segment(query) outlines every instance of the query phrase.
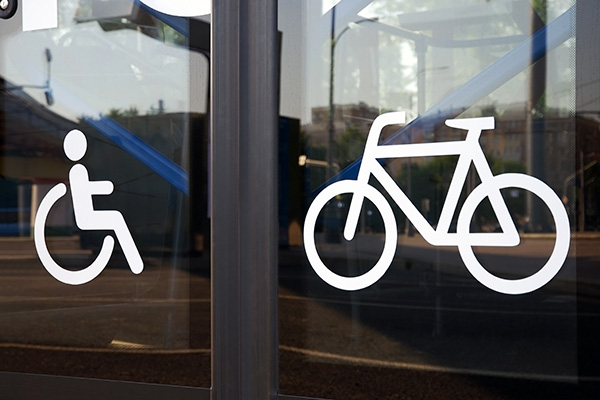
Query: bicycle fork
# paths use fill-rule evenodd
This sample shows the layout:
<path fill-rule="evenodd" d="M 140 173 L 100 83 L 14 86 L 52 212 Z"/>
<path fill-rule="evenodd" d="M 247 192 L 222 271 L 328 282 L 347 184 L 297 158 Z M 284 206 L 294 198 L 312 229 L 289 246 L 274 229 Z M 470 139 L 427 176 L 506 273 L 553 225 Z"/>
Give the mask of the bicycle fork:
<path fill-rule="evenodd" d="M 349 241 L 353 239 L 356 233 L 361 210 L 365 196 L 361 188 L 368 186 L 372 170 L 371 163 L 377 163 L 376 154 L 376 150 L 379 144 L 379 139 L 382 131 L 385 126 L 396 124 L 402 124 L 406 122 L 406 113 L 402 111 L 382 114 L 375 119 L 369 131 L 357 179 L 357 190 L 353 193 L 346 222 L 344 229 L 344 238 Z"/>
<path fill-rule="evenodd" d="M 344 229 L 344 238 L 348 241 L 352 240 L 356 233 L 361 209 L 364 202 L 365 195 L 361 190 L 362 187 L 368 186 L 368 181 L 371 174 L 371 170 L 368 166 L 368 162 L 378 162 L 374 159 L 369 160 L 363 157 L 361 164 L 357 181 L 356 190 L 352 193 L 352 197 L 346 222 Z"/>

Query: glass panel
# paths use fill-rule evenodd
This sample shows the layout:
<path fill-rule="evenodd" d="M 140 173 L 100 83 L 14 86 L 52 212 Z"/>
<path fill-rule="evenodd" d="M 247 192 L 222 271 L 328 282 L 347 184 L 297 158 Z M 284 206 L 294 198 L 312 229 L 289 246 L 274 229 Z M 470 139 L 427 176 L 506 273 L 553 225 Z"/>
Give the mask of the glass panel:
<path fill-rule="evenodd" d="M 2 177 L 0 181 L 0 327 L 0 370 L 8 371 L 210 387 L 210 303 L 208 245 L 208 109 L 209 43 L 207 18 L 168 18 L 130 0 L 59 0 L 58 5 L 58 28 L 23 31 L 21 7 L 14 18 L 0 21 L 0 169 Z"/>
<path fill-rule="evenodd" d="M 576 250 L 596 252 L 595 196 L 590 186 L 595 180 L 595 150 L 578 148 L 582 136 L 576 131 L 575 14 L 574 1 L 443 1 L 381 0 L 301 1 L 279 0 L 279 28 L 282 34 L 280 176 L 280 358 L 280 387 L 283 394 L 342 399 L 443 398 L 450 390 L 454 397 L 496 399 L 527 392 L 545 382 L 544 390 L 570 390 L 579 374 L 578 337 Z"/>

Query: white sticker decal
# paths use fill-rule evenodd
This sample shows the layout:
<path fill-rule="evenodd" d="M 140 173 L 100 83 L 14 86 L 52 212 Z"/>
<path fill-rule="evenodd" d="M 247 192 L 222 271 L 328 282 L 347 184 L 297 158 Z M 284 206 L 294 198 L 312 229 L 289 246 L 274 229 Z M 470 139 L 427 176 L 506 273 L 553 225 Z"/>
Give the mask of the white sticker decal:
<path fill-rule="evenodd" d="M 29 31 L 56 28 L 58 25 L 58 0 L 23 0 L 22 3 L 23 12 L 22 10 L 23 31 Z"/>
<path fill-rule="evenodd" d="M 466 140 L 460 141 L 392 145 L 378 145 L 381 132 L 386 125 L 405 123 L 405 112 L 394 112 L 380 115 L 373 123 L 368 136 L 357 179 L 334 182 L 317 195 L 307 212 L 304 228 L 304 245 L 308 260 L 315 271 L 325 282 L 337 288 L 350 291 L 366 288 L 379 280 L 391 265 L 397 245 L 397 228 L 394 214 L 385 197 L 374 187 L 369 184 L 369 179 L 374 176 L 427 242 L 436 246 L 457 246 L 464 263 L 471 274 L 481 283 L 492 290 L 506 294 L 522 294 L 534 291 L 548 283 L 560 270 L 567 256 L 570 244 L 570 227 L 567 213 L 561 200 L 550 187 L 538 179 L 521 173 L 506 173 L 494 176 L 479 142 L 482 130 L 495 129 L 494 117 L 455 119 L 446 121 L 446 126 L 467 130 Z M 538 196 L 548 207 L 554 221 L 556 234 L 554 249 L 545 265 L 533 275 L 518 279 L 507 279 L 496 276 L 484 268 L 474 254 L 473 246 L 517 246 L 520 242 L 519 233 L 500 191 L 505 188 L 516 188 L 526 190 Z M 352 240 L 355 236 L 364 199 L 368 198 L 380 212 L 384 223 L 386 237 L 381 257 L 372 269 L 362 275 L 350 277 L 340 275 L 332 271 L 323 263 L 316 248 L 315 233 L 319 213 L 331 200 L 342 194 L 353 194 L 345 224 L 343 235 L 346 240 Z M 435 230 L 403 191 L 388 174 L 378 159 L 391 158 L 444 156 L 457 154 L 459 158 L 443 205 L 438 223 Z M 501 232 L 479 233 L 469 232 L 472 218 L 479 204 L 487 197 L 498 220 Z M 471 164 L 475 167 L 482 182 L 468 196 L 459 212 L 456 233 L 449 232 Z"/>
<path fill-rule="evenodd" d="M 54 28 L 58 27 L 58 0 L 22 0 L 23 14 L 22 12 L 23 31 L 30 31 Z M 212 4 L 210 0 L 141 0 L 139 1 L 156 10 L 169 15 L 185 17 L 192 17 L 210 14 Z"/>
<path fill-rule="evenodd" d="M 79 163 L 73 166 L 69 173 L 69 177 L 75 221 L 80 230 L 104 230 L 113 231 L 122 248 L 125 257 L 133 273 L 138 274 L 143 271 L 143 261 L 126 223 L 121 213 L 115 210 L 94 210 L 92 196 L 97 195 L 110 195 L 115 188 L 111 181 L 90 181 L 87 168 Z M 109 235 L 105 237 L 99 254 L 92 264 L 78 271 L 74 271 L 63 268 L 54 261 L 47 248 L 45 236 L 45 230 L 46 220 L 52 206 L 67 193 L 66 185 L 59 183 L 50 190 L 42 200 L 36 214 L 34 226 L 34 241 L 39 258 L 46 269 L 54 278 L 66 284 L 77 285 L 89 282 L 99 275 L 107 265 L 114 247 L 114 238 Z M 87 150 L 87 141 L 85 136 L 80 130 L 71 130 L 64 139 L 64 151 L 68 158 L 74 162 L 81 161 Z"/>
<path fill-rule="evenodd" d="M 143 3 L 154 9 L 163 13 L 175 16 L 190 17 L 206 15 L 211 13 L 211 0 L 139 0 Z"/>

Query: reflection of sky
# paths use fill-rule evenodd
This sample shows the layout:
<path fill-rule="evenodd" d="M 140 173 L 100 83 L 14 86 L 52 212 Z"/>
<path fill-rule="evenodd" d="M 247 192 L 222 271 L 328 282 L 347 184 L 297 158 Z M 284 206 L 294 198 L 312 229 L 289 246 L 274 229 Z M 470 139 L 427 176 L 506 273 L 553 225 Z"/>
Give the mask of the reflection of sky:
<path fill-rule="evenodd" d="M 310 122 L 312 108 L 329 106 L 329 80 L 331 16 L 325 14 L 336 4 L 336 33 L 338 39 L 335 50 L 334 104 L 356 104 L 362 102 L 382 110 L 404 109 L 418 115 L 417 104 L 420 95 L 425 99 L 425 109 L 428 109 L 505 55 L 531 34 L 531 23 L 528 15 L 520 18 L 517 7 L 530 9 L 530 2 L 486 2 L 467 0 L 449 3 L 385 0 L 368 1 L 338 0 L 307 1 L 281 0 L 279 10 L 279 28 L 283 33 L 282 60 L 282 86 L 281 109 L 283 114 L 301 118 L 304 123 Z M 574 75 L 570 63 L 574 41 L 570 40 L 550 53 L 547 64 L 546 101 L 550 108 L 572 109 Z M 438 39 L 482 40 L 481 44 L 468 47 L 428 46 L 424 59 L 426 64 L 419 66 L 414 40 L 392 33 L 395 28 L 411 29 L 431 37 L 442 22 L 426 22 L 432 18 L 440 18 L 446 25 L 451 16 L 452 34 L 436 33 Z M 481 107 L 493 105 L 524 105 L 529 99 L 529 73 L 527 68 L 484 97 L 477 105 Z M 572 4 L 572 0 L 559 0 L 548 3 L 547 15 L 549 23 L 566 11 Z M 512 38 L 516 39 L 501 45 L 485 44 L 485 39 Z M 418 87 L 419 72 L 425 80 L 424 91 L 419 93 Z M 355 24 L 366 18 L 377 19 L 380 24 L 370 23 Z"/>
<path fill-rule="evenodd" d="M 194 82 L 200 85 L 193 91 L 206 93 L 208 81 L 208 61 L 200 54 L 191 54 L 186 49 L 170 46 L 130 29 L 125 29 L 108 32 L 103 31 L 97 22 L 75 23 L 73 19 L 77 4 L 76 0 L 60 1 L 59 28 L 32 32 L 21 32 L 21 19 L 18 15 L 0 25 L 4 40 L 0 42 L 0 53 L 7 56 L 0 63 L 0 74 L 11 83 L 17 85 L 44 85 L 47 77 L 44 49 L 50 48 L 53 58 L 51 65 L 51 84 L 55 100 L 52 110 L 73 119 L 83 116 L 95 116 L 115 108 L 125 110 L 135 107 L 141 115 L 158 108 L 161 99 L 166 112 L 206 112 L 206 96 L 190 96 L 190 68 L 195 68 Z M 43 89 L 25 89 L 33 97 L 45 105 Z"/>
<path fill-rule="evenodd" d="M 281 84 L 281 114 L 309 121 L 311 108 L 328 106 L 329 72 L 329 33 L 331 21 L 325 13 L 336 3 L 340 7 L 352 3 L 368 5 L 355 13 L 353 18 L 338 22 L 337 33 L 347 28 L 336 47 L 336 60 L 334 104 L 355 104 L 363 102 L 383 110 L 402 109 L 416 113 L 417 92 L 417 71 L 424 71 L 427 81 L 425 96 L 429 107 L 480 71 L 489 63 L 506 53 L 510 47 L 483 48 L 471 53 L 452 49 L 454 59 L 442 56 L 447 49 L 428 49 L 426 67 L 417 69 L 417 55 L 412 41 L 384 33 L 378 34 L 375 26 L 370 24 L 352 25 L 359 18 L 378 18 L 388 24 L 400 26 L 398 9 L 408 12 L 420 2 L 332 0 L 312 1 L 280 0 L 279 29 L 283 32 Z M 191 96 L 189 77 L 201 86 L 194 87 L 194 93 L 206 93 L 208 63 L 202 56 L 165 44 L 132 30 L 105 32 L 94 22 L 77 24 L 73 21 L 77 0 L 60 0 L 59 29 L 22 33 L 20 15 L 0 24 L 3 38 L 0 42 L 0 51 L 7 56 L 0 59 L 0 74 L 14 84 L 44 85 L 46 78 L 45 47 L 50 48 L 53 54 L 52 71 L 52 85 L 56 103 L 51 109 L 71 118 L 108 112 L 112 108 L 127 109 L 134 107 L 142 114 L 157 107 L 161 99 L 167 112 L 188 111 L 205 111 L 206 96 Z M 557 55 L 548 66 L 548 91 L 555 94 L 547 97 L 550 106 L 568 107 L 571 83 L 568 78 L 570 57 Z M 527 75 L 523 74 L 489 95 L 485 102 L 499 104 L 527 101 Z M 508 9 L 500 12 L 495 2 L 469 1 L 458 2 L 464 5 L 477 4 L 483 14 L 498 15 L 512 22 Z M 571 0 L 553 1 L 548 10 L 550 20 L 564 12 Z M 28 94 L 45 103 L 43 90 L 27 89 Z M 485 36 L 499 36 L 485 24 Z M 525 33 L 514 29 L 506 34 Z M 430 6 L 433 11 L 439 11 L 440 6 Z M 572 41 L 562 47 L 567 52 Z M 197 74 L 190 74 L 190 68 L 194 68 Z"/>

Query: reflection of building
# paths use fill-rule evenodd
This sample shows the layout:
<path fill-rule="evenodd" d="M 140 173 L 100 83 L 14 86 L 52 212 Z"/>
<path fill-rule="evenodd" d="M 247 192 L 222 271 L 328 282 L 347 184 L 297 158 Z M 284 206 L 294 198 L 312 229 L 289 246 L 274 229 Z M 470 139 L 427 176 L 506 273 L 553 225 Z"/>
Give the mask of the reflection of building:
<path fill-rule="evenodd" d="M 0 174 L 3 178 L 0 182 L 0 235 L 28 235 L 30 230 L 30 211 L 36 207 L 31 207 L 31 198 L 50 183 L 55 183 L 58 177 L 66 177 L 70 164 L 62 154 L 62 139 L 69 130 L 75 128 L 77 124 L 54 113 L 19 89 L 13 89 L 13 85 L 0 78 L 0 150 Z M 72 220 L 68 208 L 61 214 L 48 222 L 63 226 L 66 220 Z"/>
<path fill-rule="evenodd" d="M 575 118 L 567 112 L 557 109 L 546 109 L 543 116 L 532 115 L 526 104 L 506 106 L 499 106 L 492 110 L 478 110 L 473 108 L 468 111 L 470 115 L 495 116 L 496 124 L 495 129 L 483 132 L 480 142 L 495 173 L 510 172 L 523 172 L 537 177 L 545 182 L 562 198 L 574 222 L 579 226 L 592 226 L 596 224 L 593 220 L 600 219 L 596 204 L 597 192 L 593 177 L 600 148 L 596 134 L 598 123 L 592 120 L 577 120 L 577 145 L 575 138 Z M 346 160 L 338 155 L 335 161 L 342 168 L 360 157 L 372 121 L 380 111 L 363 103 L 336 106 L 334 117 L 335 131 L 334 146 L 341 146 L 341 139 L 354 140 L 360 151 L 352 152 L 354 159 Z M 312 109 L 312 123 L 304 127 L 308 142 L 310 157 L 323 160 L 328 143 L 328 107 L 317 107 Z M 398 140 L 402 143 L 415 142 L 464 140 L 465 132 L 447 127 L 442 123 L 429 127 L 430 131 L 413 131 L 412 135 L 401 135 Z M 326 181 L 325 171 L 315 167 L 311 169 L 309 186 L 312 190 Z M 407 180 L 405 169 L 407 164 L 399 159 L 386 165 L 392 176 L 404 176 Z M 419 166 L 433 161 L 430 157 L 410 160 L 412 165 Z M 393 132 L 399 128 L 389 128 Z M 352 130 L 355 135 L 348 135 Z"/>
<path fill-rule="evenodd" d="M 483 132 L 480 141 L 484 150 L 488 156 L 504 163 L 519 164 L 524 172 L 529 162 L 528 133 L 533 131 L 533 135 L 541 135 L 544 148 L 538 151 L 543 160 L 545 174 L 542 178 L 557 191 L 561 191 L 565 177 L 573 172 L 574 131 L 573 118 L 561 115 L 559 110 L 549 110 L 543 118 L 535 119 L 528 116 L 527 107 L 523 105 L 506 109 L 500 116 L 496 116 L 496 126 L 494 130 Z M 359 131 L 363 139 L 367 136 L 371 123 L 379 114 L 379 110 L 362 103 L 336 106 L 334 116 L 335 140 L 351 127 Z M 304 127 L 311 147 L 328 146 L 328 107 L 314 107 L 312 111 L 312 123 Z M 439 141 L 464 140 L 464 132 L 440 125 L 435 127 L 435 131 L 412 136 L 412 140 L 418 142 L 432 140 Z M 413 159 L 412 162 L 418 164 L 424 161 Z"/>
<path fill-rule="evenodd" d="M 355 104 L 336 105 L 334 109 L 334 124 L 336 137 L 344 132 L 350 127 L 354 127 L 366 138 L 372 121 L 380 114 L 379 109 L 369 106 L 364 103 Z M 304 128 L 311 146 L 328 146 L 329 109 L 327 105 L 322 107 L 315 107 L 311 109 L 312 117 L 311 124 L 305 126 Z"/>
<path fill-rule="evenodd" d="M 600 222 L 600 183 L 597 178 L 600 168 L 600 138 L 598 134 L 600 129 L 599 112 L 594 112 L 589 114 L 583 113 L 577 117 L 577 145 L 575 150 L 576 170 L 567 183 L 573 190 L 572 196 L 577 199 L 577 204 L 570 204 L 569 210 L 577 209 L 577 225 L 579 230 L 596 230 Z M 574 181 L 577 185 L 572 185 Z"/>
<path fill-rule="evenodd" d="M 505 163 L 511 163 L 517 166 L 521 166 L 523 172 L 528 171 L 547 182 L 557 193 L 561 194 L 564 179 L 573 172 L 574 143 L 574 119 L 568 115 L 561 115 L 560 110 L 548 110 L 545 116 L 538 118 L 528 116 L 527 108 L 523 106 L 510 108 L 503 112 L 501 116 L 496 118 L 496 128 L 492 131 L 483 133 L 480 140 L 486 154 Z M 536 144 L 529 144 L 528 138 L 530 134 L 540 139 L 531 141 L 544 148 L 535 148 Z M 537 163 L 543 167 L 537 171 L 529 164 Z"/>
<path fill-rule="evenodd" d="M 208 231 L 207 215 L 208 199 L 207 160 L 208 139 L 205 114 L 180 113 L 132 116 L 117 116 L 113 119 L 107 118 L 119 132 L 105 132 L 102 125 L 94 126 L 84 119 L 74 122 L 61 117 L 20 90 L 0 90 L 0 173 L 4 179 L 0 180 L 0 235 L 29 235 L 38 204 L 50 188 L 59 182 L 66 182 L 72 163 L 64 156 L 63 139 L 71 129 L 80 129 L 87 135 L 89 145 L 93 150 L 88 152 L 82 162 L 89 170 L 91 180 L 111 180 L 116 188 L 110 196 L 95 196 L 95 205 L 100 209 L 118 209 L 127 216 L 131 231 L 147 246 L 159 246 L 176 234 L 188 234 L 190 228 L 195 247 L 201 250 Z M 76 233 L 70 201 L 59 201 L 53 209 L 46 225 L 49 234 L 70 235 Z M 181 168 L 183 184 L 179 186 L 160 173 L 159 159 L 148 156 L 150 150 L 162 156 L 170 169 Z M 187 217 L 189 198 L 181 195 L 181 189 L 190 195 L 195 204 L 189 226 Z M 89 243 L 95 234 L 88 232 L 79 233 L 83 240 Z M 173 215 L 175 205 L 184 211 L 178 218 Z M 128 135 L 135 143 L 129 147 L 123 143 Z M 96 235 L 101 239 L 105 235 L 100 232 Z M 188 157 L 189 148 L 194 149 Z M 145 207 L 139 207 L 140 200 Z M 0 81 L 4 89 L 4 81 Z"/>

